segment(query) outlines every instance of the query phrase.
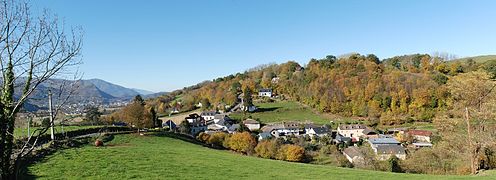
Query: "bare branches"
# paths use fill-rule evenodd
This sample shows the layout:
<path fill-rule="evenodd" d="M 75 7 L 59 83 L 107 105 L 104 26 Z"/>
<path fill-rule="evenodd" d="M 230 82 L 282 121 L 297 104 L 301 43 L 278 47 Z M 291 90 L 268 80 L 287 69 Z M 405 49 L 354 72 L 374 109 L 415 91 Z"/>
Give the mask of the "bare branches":
<path fill-rule="evenodd" d="M 78 29 L 72 29 L 68 34 L 63 27 L 63 24 L 59 22 L 58 18 L 47 11 L 38 16 L 32 16 L 29 6 L 26 2 L 18 2 L 14 0 L 0 0 L 0 70 L 2 74 L 0 82 L 1 86 L 0 105 L 0 144 L 2 148 L 0 149 L 1 161 L 1 178 L 6 178 L 10 177 L 11 168 L 10 159 L 13 147 L 13 133 L 16 113 L 20 110 L 24 103 L 40 84 L 58 75 L 62 72 L 66 70 L 70 71 L 73 66 L 80 64 L 79 57 L 82 45 L 82 32 Z M 66 94 L 60 93 L 59 98 L 64 99 L 57 105 L 57 112 L 75 91 L 76 85 L 71 85 L 68 87 L 58 87 L 61 89 L 70 88 L 70 92 Z M 30 144 L 33 134 L 28 139 L 27 144 L 24 145 L 18 157 L 22 157 L 24 152 L 32 150 L 36 144 L 37 138 L 34 140 L 34 144 Z"/>
<path fill-rule="evenodd" d="M 15 9 L 19 12 L 8 13 L 5 11 L 3 19 L 7 20 L 2 26 L 2 34 L 0 44 L 2 50 L 0 54 L 2 67 L 3 82 L 7 83 L 6 79 L 6 72 L 11 71 L 4 67 L 5 64 L 12 64 L 15 68 L 16 75 L 13 81 L 9 81 L 8 83 L 18 83 L 19 79 L 23 79 L 24 81 L 21 95 L 18 101 L 13 104 L 14 110 L 10 115 L 16 113 L 32 92 L 43 82 L 54 76 L 58 73 L 72 66 L 80 64 L 77 58 L 80 53 L 82 45 L 82 33 L 73 29 L 68 35 L 59 23 L 57 18 L 46 12 L 35 21 L 29 14 L 29 8 L 25 3 Z M 6 10 L 11 2 L 4 1 L 3 4 Z M 4 88 L 10 85 L 12 84 L 4 84 Z"/>

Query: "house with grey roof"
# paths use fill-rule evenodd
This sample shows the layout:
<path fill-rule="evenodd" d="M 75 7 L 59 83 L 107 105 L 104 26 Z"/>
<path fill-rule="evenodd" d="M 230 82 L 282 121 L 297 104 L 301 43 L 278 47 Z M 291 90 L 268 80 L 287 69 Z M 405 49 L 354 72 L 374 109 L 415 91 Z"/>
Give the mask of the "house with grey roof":
<path fill-rule="evenodd" d="M 406 152 L 404 147 L 400 145 L 401 143 L 395 139 L 393 138 L 369 138 L 368 141 L 376 155 L 379 160 L 385 160 L 389 159 L 392 155 L 394 155 L 400 159 L 404 160 L 405 158 L 406 160 Z"/>
<path fill-rule="evenodd" d="M 238 124 L 234 124 L 228 127 L 228 133 L 232 133 L 230 134 L 235 133 L 239 128 L 240 130 L 240 125 Z"/>
<path fill-rule="evenodd" d="M 302 134 L 305 134 L 305 131 L 304 126 L 297 122 L 279 122 L 281 123 L 276 123 L 265 126 L 261 129 L 263 133 L 264 132 L 268 132 L 272 134 L 272 136 L 277 137 L 282 137 L 290 135 L 293 135 L 298 136 Z"/>
<path fill-rule="evenodd" d="M 322 137 L 326 135 L 330 135 L 331 132 L 328 127 L 324 126 L 317 126 L 313 124 L 309 123 L 304 125 L 305 133 L 305 134 L 310 136 L 311 137 L 317 136 Z"/>
<path fill-rule="evenodd" d="M 350 137 L 346 137 L 341 135 L 338 133 L 333 140 L 334 143 L 336 144 L 340 144 L 342 143 L 347 144 L 351 144 L 352 140 Z"/>
<path fill-rule="evenodd" d="M 263 133 L 259 133 L 258 136 L 258 141 L 260 141 L 270 139 L 273 137 L 271 133 L 265 132 L 261 132 Z"/>
<path fill-rule="evenodd" d="M 378 160 L 387 160 L 392 156 L 394 155 L 395 156 L 399 159 L 404 160 L 406 159 L 406 153 L 405 148 L 399 145 L 380 145 L 375 148 L 374 151 L 376 153 Z"/>
<path fill-rule="evenodd" d="M 228 124 L 231 119 L 228 116 L 227 114 L 223 113 L 221 114 L 215 114 L 213 119 L 213 123 L 221 125 L 225 125 L 227 122 Z"/>

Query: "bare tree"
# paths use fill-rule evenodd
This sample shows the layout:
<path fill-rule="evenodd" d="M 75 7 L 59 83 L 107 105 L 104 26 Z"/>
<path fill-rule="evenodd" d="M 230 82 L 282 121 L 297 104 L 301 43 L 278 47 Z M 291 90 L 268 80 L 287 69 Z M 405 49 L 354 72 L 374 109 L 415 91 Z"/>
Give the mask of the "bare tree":
<path fill-rule="evenodd" d="M 71 66 L 74 66 L 80 63 L 79 58 L 82 42 L 82 34 L 80 30 L 73 30 L 69 33 L 67 33 L 56 17 L 46 11 L 40 15 L 32 15 L 28 4 L 24 2 L 19 2 L 12 0 L 2 0 L 0 7 L 0 66 L 2 73 L 1 80 L 0 111 L 0 127 L 1 131 L 0 136 L 0 168 L 1 179 L 9 179 L 15 177 L 14 168 L 11 158 L 13 152 L 14 138 L 13 134 L 16 115 L 30 95 L 42 83 L 53 77 L 69 70 Z M 21 91 L 17 97 L 14 97 L 16 89 Z"/>

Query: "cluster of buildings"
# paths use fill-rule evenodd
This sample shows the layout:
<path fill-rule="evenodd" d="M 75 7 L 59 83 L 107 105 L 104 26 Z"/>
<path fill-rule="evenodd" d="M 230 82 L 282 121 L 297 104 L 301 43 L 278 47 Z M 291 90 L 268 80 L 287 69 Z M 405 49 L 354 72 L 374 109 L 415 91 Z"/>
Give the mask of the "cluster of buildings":
<path fill-rule="evenodd" d="M 365 155 L 357 145 L 368 144 L 376 156 L 377 160 L 386 160 L 393 156 L 403 160 L 406 159 L 407 148 L 413 148 L 415 149 L 427 147 L 432 147 L 431 140 L 432 132 L 424 130 L 420 130 L 401 128 L 395 128 L 380 132 L 363 124 L 343 124 L 338 126 L 337 130 L 333 130 L 329 127 L 316 125 L 310 122 L 281 122 L 269 124 L 263 126 L 257 121 L 250 118 L 238 123 L 229 118 L 228 113 L 220 113 L 216 111 L 205 111 L 200 114 L 191 114 L 184 119 L 190 123 L 190 133 L 193 135 L 203 132 L 210 134 L 217 132 L 235 133 L 243 126 L 253 132 L 258 132 L 258 141 L 266 139 L 277 138 L 285 138 L 289 136 L 307 136 L 312 138 L 328 136 L 332 144 L 346 144 L 345 148 L 342 152 L 347 159 L 352 163 L 358 163 L 363 160 Z M 272 89 L 260 89 L 258 93 L 258 97 L 274 97 Z M 176 125 L 171 121 L 168 121 L 163 124 L 175 129 Z M 256 107 L 240 107 L 239 108 L 243 110 L 254 111 Z M 407 145 L 399 141 L 405 142 L 405 137 L 408 137 L 410 143 Z"/>
<path fill-rule="evenodd" d="M 184 119 L 190 124 L 190 132 L 193 136 L 202 132 L 210 134 L 217 132 L 236 133 L 242 125 L 254 132 L 258 132 L 258 141 L 266 139 L 277 138 L 285 138 L 289 136 L 297 136 L 322 137 L 327 136 L 331 138 L 333 144 L 346 144 L 349 146 L 342 151 L 345 157 L 352 163 L 357 163 L 364 159 L 364 154 L 356 144 L 369 144 L 376 156 L 377 160 L 386 160 L 393 156 L 403 160 L 406 159 L 407 147 L 400 142 L 397 138 L 406 136 L 411 138 L 412 142 L 408 147 L 413 148 L 432 147 L 431 140 L 432 132 L 424 130 L 411 130 L 404 128 L 397 128 L 388 130 L 380 133 L 372 128 L 362 124 L 346 124 L 338 126 L 337 130 L 333 130 L 326 126 L 319 126 L 309 122 L 284 122 L 274 123 L 263 126 L 258 121 L 251 119 L 247 119 L 239 123 L 235 123 L 226 113 L 221 113 L 214 111 L 204 111 L 199 115 L 195 113 L 188 116 Z M 176 124 L 169 120 L 162 124 L 175 129 Z"/>
<path fill-rule="evenodd" d="M 378 160 L 386 160 L 395 155 L 397 158 L 402 160 L 406 159 L 407 148 L 414 148 L 414 149 L 426 147 L 432 147 L 431 140 L 432 132 L 425 130 L 418 130 L 403 128 L 396 128 L 388 130 L 382 133 L 378 133 L 369 127 L 359 124 L 352 125 L 343 125 L 339 126 L 337 132 L 338 132 L 337 136 L 341 136 L 341 139 L 347 141 L 356 142 L 363 138 L 363 141 L 368 143 L 375 154 Z M 364 158 L 364 154 L 356 145 L 343 149 L 343 153 L 348 160 L 352 163 L 360 163 Z M 400 137 L 407 137 L 411 138 L 412 142 L 409 146 L 404 146 L 397 138 Z"/>

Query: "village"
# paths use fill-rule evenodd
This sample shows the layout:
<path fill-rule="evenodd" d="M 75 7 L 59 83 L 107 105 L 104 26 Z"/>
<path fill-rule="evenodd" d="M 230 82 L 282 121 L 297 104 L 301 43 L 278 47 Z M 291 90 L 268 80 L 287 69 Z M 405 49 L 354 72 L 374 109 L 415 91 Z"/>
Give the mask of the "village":
<path fill-rule="evenodd" d="M 195 137 L 201 134 L 205 134 L 212 135 L 219 132 L 233 134 L 241 132 L 244 127 L 260 142 L 267 140 L 276 139 L 287 140 L 290 138 L 301 138 L 312 142 L 316 140 L 320 141 L 324 140 L 326 144 L 334 145 L 340 149 L 342 153 L 350 163 L 355 164 L 363 163 L 365 154 L 357 148 L 360 146 L 370 147 L 374 154 L 376 159 L 380 161 L 385 161 L 394 156 L 401 160 L 406 160 L 408 152 L 417 150 L 421 148 L 429 148 L 433 146 L 431 139 L 433 132 L 426 130 L 420 130 L 408 128 L 392 128 L 384 130 L 375 129 L 364 124 L 337 124 L 335 128 L 328 124 L 316 124 L 310 121 L 287 121 L 263 124 L 258 120 L 250 118 L 246 118 L 239 123 L 229 117 L 230 112 L 208 111 L 204 111 L 200 113 L 193 113 L 184 118 L 189 127 L 189 134 Z M 172 131 L 176 131 L 184 123 L 178 123 L 171 120 L 163 120 L 163 127 L 168 128 Z M 258 98 L 273 98 L 274 96 L 272 89 L 260 89 L 257 94 Z M 242 102 L 238 108 L 245 109 L 250 112 L 256 112 L 258 107 L 243 107 Z M 244 101 L 241 97 L 239 101 Z"/>

